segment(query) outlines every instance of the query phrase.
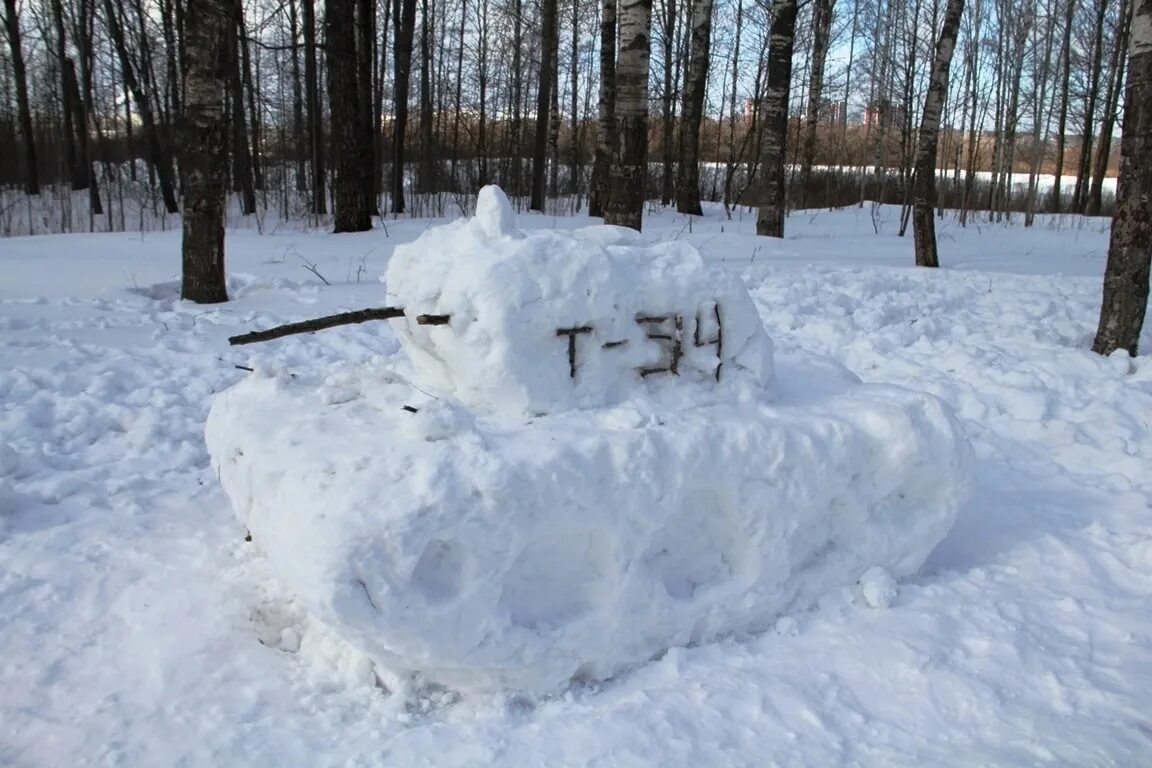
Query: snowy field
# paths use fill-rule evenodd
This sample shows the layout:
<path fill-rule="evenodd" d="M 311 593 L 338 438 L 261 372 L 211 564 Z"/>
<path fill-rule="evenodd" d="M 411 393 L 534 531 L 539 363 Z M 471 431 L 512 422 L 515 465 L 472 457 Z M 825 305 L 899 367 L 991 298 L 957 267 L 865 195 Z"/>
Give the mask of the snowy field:
<path fill-rule="evenodd" d="M 646 240 L 686 240 L 746 282 L 779 354 L 801 351 L 830 355 L 867 381 L 927 391 L 952 404 L 975 449 L 974 491 L 947 538 L 890 601 L 865 599 L 853 588 L 831 593 L 815 609 L 786 616 L 767 632 L 672 650 L 601 685 L 576 685 L 557 696 L 420 694 L 385 696 L 364 657 L 311 622 L 245 535 L 209 466 L 203 431 L 211 396 L 249 375 L 235 366 L 267 363 L 310 373 L 390 358 L 400 347 L 385 323 L 356 326 L 232 349 L 226 337 L 251 329 L 385 303 L 379 282 L 395 245 L 416 239 L 430 221 L 389 222 L 388 231 L 338 236 L 281 227 L 275 235 L 238 230 L 228 236 L 231 303 L 204 308 L 178 301 L 179 233 L 65 235 L 0 241 L 0 765 L 246 766 L 319 765 L 535 766 L 1142 765 L 1152 749 L 1152 363 L 1096 357 L 1088 350 L 1095 330 L 1107 240 L 1106 220 L 1042 219 L 1036 228 L 940 222 L 941 271 L 914 270 L 910 240 L 895 237 L 898 209 L 881 209 L 879 236 L 867 209 L 794 214 L 786 241 L 755 238 L 753 216 L 727 221 L 718 209 L 691 225 L 669 212 L 646 218 Z M 581 226 L 587 221 L 523 216 L 523 228 Z"/>

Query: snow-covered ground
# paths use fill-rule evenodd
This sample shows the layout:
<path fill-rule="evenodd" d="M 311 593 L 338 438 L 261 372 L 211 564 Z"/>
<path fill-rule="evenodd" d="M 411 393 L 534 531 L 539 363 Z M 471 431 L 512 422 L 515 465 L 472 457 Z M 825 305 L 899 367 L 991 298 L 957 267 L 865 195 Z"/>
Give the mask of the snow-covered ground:
<path fill-rule="evenodd" d="M 336 236 L 286 228 L 271 236 L 241 230 L 228 236 L 231 303 L 210 308 L 178 302 L 179 233 L 83 235 L 0 240 L 0 765 L 103 765 L 700 766 L 741 765 L 1139 765 L 1152 748 L 1152 363 L 1100 358 L 1088 351 L 1096 321 L 1108 230 L 1103 220 L 1044 219 L 1038 228 L 940 223 L 941 271 L 911 269 L 911 242 L 895 237 L 897 210 L 881 209 L 878 236 L 868 209 L 795 214 L 784 242 L 754 238 L 752 216 L 727 221 L 718 210 L 691 224 L 669 213 L 648 217 L 645 239 L 689 239 L 711 260 L 744 277 L 780 354 L 802 350 L 831 355 L 869 382 L 897 384 L 933 393 L 952 404 L 975 448 L 974 495 L 922 572 L 894 590 L 881 577 L 829 597 L 815 610 L 785 617 L 768 633 L 678 649 L 611 681 L 539 699 L 516 694 L 387 696 L 377 688 L 365 658 L 311 623 L 245 537 L 209 465 L 203 434 L 210 396 L 241 379 L 252 356 L 292 369 L 317 371 L 394 356 L 399 344 L 383 323 L 288 338 L 251 348 L 229 348 L 226 338 L 237 332 L 385 302 L 378 281 L 396 244 L 413 240 L 430 221 L 390 222 L 388 232 Z M 521 226 L 575 226 L 586 221 L 521 216 Z"/>

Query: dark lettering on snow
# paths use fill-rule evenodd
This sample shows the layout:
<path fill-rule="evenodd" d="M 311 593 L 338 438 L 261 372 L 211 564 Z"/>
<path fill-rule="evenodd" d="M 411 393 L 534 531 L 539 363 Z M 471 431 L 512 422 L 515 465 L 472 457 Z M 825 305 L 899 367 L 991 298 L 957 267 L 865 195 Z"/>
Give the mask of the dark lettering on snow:
<path fill-rule="evenodd" d="M 684 324 L 683 315 L 678 313 L 654 314 L 641 312 L 637 314 L 634 320 L 645 329 L 645 338 L 657 343 L 661 351 L 661 359 L 637 369 L 642 377 L 663 373 L 669 373 L 678 376 L 680 363 L 684 355 Z M 693 347 L 715 346 L 717 363 L 714 375 L 719 382 L 723 363 L 723 329 L 719 302 L 711 301 L 700 304 L 696 310 Z M 592 333 L 594 325 L 586 325 L 556 329 L 556 337 L 567 337 L 567 350 L 570 378 L 575 379 L 578 365 L 578 336 Z M 610 350 L 627 345 L 627 340 L 613 340 L 601 343 L 601 349 Z"/>

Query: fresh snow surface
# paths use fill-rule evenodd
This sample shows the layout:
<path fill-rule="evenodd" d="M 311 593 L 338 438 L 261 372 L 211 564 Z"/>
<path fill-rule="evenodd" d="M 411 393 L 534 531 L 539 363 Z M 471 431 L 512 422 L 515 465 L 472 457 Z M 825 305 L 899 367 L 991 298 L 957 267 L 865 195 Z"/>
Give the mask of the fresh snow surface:
<path fill-rule="evenodd" d="M 809 608 L 820 598 L 884 567 L 904 578 L 916 572 L 951 527 L 966 485 L 970 449 L 948 407 L 936 398 L 888 385 L 864 385 L 830 359 L 794 354 L 782 372 L 779 393 L 767 388 L 772 350 L 744 285 L 717 267 L 706 271 L 696 249 L 684 242 L 650 247 L 616 229 L 520 233 L 502 191 L 486 188 L 474 219 L 427 232 L 395 255 L 388 271 L 389 294 L 400 299 L 407 316 L 393 321 L 413 365 L 406 375 L 360 365 L 334 371 L 263 369 L 216 397 L 206 427 L 208 448 L 222 485 L 260 552 L 305 609 L 376 662 L 390 689 L 415 678 L 459 691 L 510 689 L 540 694 L 617 675 L 672 648 L 767 629 L 781 613 Z M 587 327 L 582 358 L 555 328 Z M 421 326 L 411 318 L 424 313 L 449 315 L 449 325 Z M 677 352 L 676 374 L 648 367 Z M 660 342 L 649 338 L 654 314 L 662 315 Z M 601 340 L 625 340 L 624 348 L 598 349 Z"/>
<path fill-rule="evenodd" d="M 782 361 L 806 353 L 827 354 L 868 381 L 932 392 L 952 406 L 974 446 L 973 497 L 921 572 L 888 590 L 879 574 L 776 621 L 768 632 L 678 648 L 600 685 L 575 686 L 556 696 L 458 694 L 433 687 L 383 695 L 366 658 L 307 616 L 237 521 L 211 467 L 202 436 L 211 396 L 250 376 L 233 365 L 317 372 L 389 364 L 400 346 L 384 324 L 344 328 L 231 350 L 225 337 L 246 330 L 382 303 L 379 282 L 395 244 L 415 240 L 429 221 L 389 221 L 388 231 L 339 236 L 282 228 L 276 235 L 229 234 L 230 304 L 206 307 L 178 302 L 179 233 L 0 239 L 0 765 L 109 765 L 690 766 L 1143 765 L 1152 749 L 1152 367 L 1146 359 L 1100 358 L 1088 351 L 1096 323 L 1107 236 L 1102 220 L 1041 219 L 1038 228 L 939 221 L 942 271 L 914 270 L 909 240 L 896 237 L 896 208 L 793 214 L 784 242 L 755 238 L 752 217 L 713 210 L 692 222 L 665 212 L 646 218 L 645 242 L 686 240 L 748 284 Z M 521 216 L 523 228 L 582 227 L 587 221 Z M 303 267 L 314 265 L 331 287 Z"/>

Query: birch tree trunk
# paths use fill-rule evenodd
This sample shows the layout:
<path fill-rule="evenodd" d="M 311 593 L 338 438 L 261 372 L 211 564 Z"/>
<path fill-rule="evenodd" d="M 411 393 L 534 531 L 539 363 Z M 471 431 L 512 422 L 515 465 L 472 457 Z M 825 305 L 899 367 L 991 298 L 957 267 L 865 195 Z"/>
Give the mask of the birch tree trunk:
<path fill-rule="evenodd" d="M 182 88 L 179 75 L 181 56 L 177 33 L 177 26 L 183 27 L 182 14 L 174 0 L 160 0 L 159 13 L 165 53 L 166 88 L 165 97 L 170 124 L 178 128 L 182 119 L 181 114 L 182 107 L 181 100 Z M 181 15 L 181 19 L 178 24 L 177 15 Z"/>
<path fill-rule="evenodd" d="M 405 212 L 404 180 L 405 176 L 405 145 L 409 107 L 410 80 L 416 9 L 416 0 L 394 0 L 393 15 L 395 27 L 393 66 L 394 70 L 394 97 L 395 107 L 393 129 L 392 177 L 391 181 L 392 201 L 391 212 L 398 214 Z"/>
<path fill-rule="evenodd" d="M 1010 49 L 1013 53 L 1009 63 L 1008 82 L 1008 102 L 1005 113 L 1004 126 L 1003 182 L 1005 191 L 1001 198 L 1005 220 L 1011 221 L 1012 210 L 1010 206 L 1014 186 L 1013 179 L 1019 121 L 1021 84 L 1028 29 L 1033 20 L 1012 16 L 1014 27 L 1010 41 Z"/>
<path fill-rule="evenodd" d="M 699 156 L 700 134 L 710 61 L 711 29 L 714 0 L 692 0 L 691 41 L 689 68 L 685 84 L 685 93 L 681 118 L 680 142 L 682 154 L 678 167 L 677 184 L 677 211 L 682 214 L 702 215 L 699 185 Z"/>
<path fill-rule="evenodd" d="M 227 35 L 229 79 L 229 95 L 231 127 L 232 182 L 233 189 L 240 192 L 241 214 L 246 215 L 254 214 L 257 206 L 253 173 L 253 157 L 248 141 L 248 128 L 244 104 L 244 92 L 241 71 L 241 61 L 238 55 L 239 31 L 234 21 Z"/>
<path fill-rule="evenodd" d="M 1035 27 L 1033 33 L 1033 50 L 1040 50 L 1040 39 L 1044 40 L 1043 57 L 1034 68 L 1035 75 L 1039 82 L 1039 92 L 1033 106 L 1032 148 L 1025 219 L 1025 226 L 1030 227 L 1034 225 L 1038 184 L 1038 177 L 1042 170 L 1042 165 L 1048 137 L 1048 127 L 1051 117 L 1051 109 L 1047 97 L 1047 90 L 1056 17 L 1054 6 L 1050 4 L 1045 13 L 1045 23 L 1043 27 Z"/>
<path fill-rule="evenodd" d="M 298 21 L 296 6 L 296 0 L 289 0 L 288 7 L 289 13 L 290 35 L 292 42 L 290 77 L 293 96 L 293 135 L 295 162 L 295 180 L 297 192 L 304 192 L 307 188 L 304 141 L 304 122 L 303 97 L 301 84 L 302 80 L 300 67 L 299 52 L 297 43 L 299 38 Z"/>
<path fill-rule="evenodd" d="M 367 209 L 369 216 L 380 213 L 377 198 L 377 179 L 376 168 L 379 161 L 376 146 L 376 137 L 380 123 L 375 111 L 374 86 L 374 73 L 377 57 L 376 0 L 358 0 L 356 9 L 357 77 L 358 92 L 357 111 L 359 136 L 357 142 L 360 154 L 358 171 L 361 200 L 360 205 Z"/>
<path fill-rule="evenodd" d="M 70 94 L 69 103 L 72 113 L 71 126 L 74 134 L 75 164 L 72 171 L 73 189 L 89 189 L 93 177 L 89 161 L 85 112 L 77 78 L 75 64 L 71 58 L 65 58 L 64 63 L 63 87 Z"/>
<path fill-rule="evenodd" d="M 476 69 L 479 106 L 477 118 L 475 148 L 477 159 L 477 167 L 476 186 L 481 187 L 487 185 L 489 177 L 487 128 L 488 122 L 489 54 L 489 3 L 482 1 L 475 4 L 477 27 L 476 31 L 477 65 Z"/>
<path fill-rule="evenodd" d="M 762 197 L 757 216 L 757 235 L 783 238 L 786 209 L 785 186 L 786 181 L 785 160 L 791 75 L 797 13 L 797 0 L 772 0 L 772 24 L 769 44 L 767 80 L 762 110 L 763 122 L 760 169 L 762 188 Z"/>
<path fill-rule="evenodd" d="M 996 37 L 996 48 L 992 58 L 994 101 L 994 137 L 991 155 L 991 167 L 992 175 L 986 208 L 989 222 L 995 221 L 996 212 L 1001 210 L 1000 203 L 1004 148 L 1003 135 L 1006 90 L 1005 85 L 1007 78 L 1005 74 L 1006 62 L 1005 24 L 1001 23 L 999 17 L 1004 7 L 1004 3 L 998 3 L 995 8 L 997 17 L 993 33 Z"/>
<path fill-rule="evenodd" d="M 1061 81 L 1061 94 L 1058 123 L 1056 134 L 1055 165 L 1055 180 L 1050 201 L 1050 210 L 1054 213 L 1059 213 L 1061 208 L 1062 178 L 1064 163 L 1069 97 L 1069 89 L 1071 58 L 1071 40 L 1077 0 L 1067 0 L 1061 46 L 1062 68 Z"/>
<path fill-rule="evenodd" d="M 438 191 L 437 162 L 434 153 L 434 115 L 432 67 L 432 42 L 434 15 L 430 10 L 429 0 L 421 0 L 420 75 L 420 161 L 417 179 L 417 189 L 424 194 Z"/>
<path fill-rule="evenodd" d="M 981 0 L 974 0 L 970 16 L 972 20 L 967 54 L 971 68 L 970 92 L 971 104 L 965 177 L 960 218 L 960 226 L 966 226 L 969 213 L 975 198 L 975 176 L 979 151 L 979 145 L 977 129 L 978 124 L 980 81 L 980 48 L 983 5 Z"/>
<path fill-rule="evenodd" d="M 334 233 L 369 231 L 371 226 L 370 196 L 365 196 L 361 173 L 367 153 L 361 143 L 367 139 L 363 134 L 367 124 L 360 111 L 361 95 L 358 79 L 358 66 L 355 5 L 349 1 L 327 3 L 325 15 L 325 45 L 328 70 L 328 90 L 335 157 L 334 202 Z"/>
<path fill-rule="evenodd" d="M 254 187 L 258 190 L 266 190 L 264 178 L 260 112 L 256 105 L 260 99 L 258 89 L 258 79 L 253 77 L 254 68 L 250 51 L 249 37 L 245 22 L 243 10 L 243 0 L 235 0 L 233 11 L 235 15 L 237 33 L 239 42 L 240 68 L 243 84 L 243 90 L 246 94 L 248 107 L 248 123 L 251 129 L 250 140 Z"/>
<path fill-rule="evenodd" d="M 902 201 L 898 236 L 905 237 L 913 205 L 913 179 L 918 145 L 914 138 L 914 105 L 916 93 L 916 71 L 921 64 L 919 56 L 923 5 L 922 0 L 912 0 L 912 18 L 909 23 L 906 10 L 901 15 L 907 41 L 903 65 L 902 88 L 903 92 L 900 113 L 899 155 L 900 161 L 899 176 Z M 924 23 L 930 26 L 935 22 L 930 19 Z M 946 99 L 941 102 L 941 113 L 946 103 Z"/>
<path fill-rule="evenodd" d="M 523 76 L 521 62 L 522 58 L 523 38 L 522 0 L 513 0 L 512 11 L 513 15 L 512 60 L 512 116 L 510 142 L 512 150 L 511 191 L 512 196 L 521 196 L 523 192 L 522 161 L 522 134 Z M 460 43 L 463 47 L 463 37 Z"/>
<path fill-rule="evenodd" d="M 737 0 L 735 27 L 733 34 L 733 41 L 731 77 L 728 94 L 729 98 L 728 155 L 725 170 L 723 201 L 726 215 L 731 216 L 732 194 L 732 183 L 738 160 L 742 159 L 743 151 L 737 152 L 736 132 L 737 118 L 737 96 L 740 61 L 740 44 L 744 21 L 743 0 Z M 747 145 L 747 132 L 743 144 Z"/>
<path fill-rule="evenodd" d="M 15 77 L 19 124 L 24 146 L 25 171 L 24 182 L 25 192 L 30 195 L 38 195 L 40 191 L 36 150 L 27 87 L 26 67 L 23 55 L 19 21 L 15 0 L 5 0 L 5 29 L 11 52 L 13 73 Z"/>
<path fill-rule="evenodd" d="M 1129 30 L 1128 74 L 1122 130 L 1120 167 L 1116 209 L 1112 225 L 1108 259 L 1104 278 L 1103 299 L 1098 330 L 1093 347 L 1095 352 L 1105 355 L 1122 348 L 1135 357 L 1148 302 L 1150 270 L 1152 259 L 1152 105 L 1152 0 L 1134 0 L 1132 17 Z"/>
<path fill-rule="evenodd" d="M 384 90 L 388 67 L 389 33 L 393 3 L 389 0 L 379 0 L 378 7 L 382 14 L 374 44 L 377 49 L 376 74 L 374 85 L 373 100 L 372 129 L 371 133 L 374 151 L 373 171 L 373 180 L 374 208 L 378 214 L 382 211 L 381 200 L 384 188 L 384 164 L 385 149 L 383 123 Z"/>
<path fill-rule="evenodd" d="M 571 0 L 571 18 L 572 31 L 569 65 L 570 71 L 570 131 L 568 192 L 576 198 L 576 206 L 579 207 L 580 182 L 580 169 L 581 119 L 579 105 L 579 76 L 580 4 L 575 0 Z"/>
<path fill-rule="evenodd" d="M 620 41 L 616 72 L 617 97 L 615 115 L 616 137 L 609 181 L 612 192 L 605 205 L 605 223 L 641 230 L 647 172 L 648 126 L 648 94 L 652 0 L 622 0 L 619 17 Z"/>
<path fill-rule="evenodd" d="M 541 48 L 535 123 L 535 137 L 534 144 L 530 209 L 544 212 L 546 197 L 546 176 L 552 101 L 554 68 L 556 49 L 558 45 L 557 20 L 558 13 L 557 0 L 543 0 L 541 23 Z"/>
<path fill-rule="evenodd" d="M 661 203 L 664 207 L 670 204 L 674 193 L 674 170 L 676 149 L 674 145 L 674 119 L 675 79 L 673 73 L 674 61 L 677 57 L 676 48 L 677 9 L 676 0 L 662 0 L 661 25 L 661 48 L 663 56 L 663 68 L 662 120 L 661 124 L 662 148 Z"/>
<path fill-rule="evenodd" d="M 916 265 L 928 267 L 939 267 L 933 215 L 936 192 L 936 153 L 941 111 L 947 95 L 950 65 L 954 50 L 965 0 L 948 0 L 942 29 L 937 43 L 931 78 L 920 125 L 915 173 L 913 204 L 913 219 Z"/>
<path fill-rule="evenodd" d="M 1099 95 L 1099 84 L 1102 73 L 1103 55 L 1103 36 L 1109 0 L 1099 0 L 1097 5 L 1095 27 L 1089 75 L 1087 102 L 1085 110 L 1076 184 L 1073 193 L 1073 209 L 1083 214 L 1087 200 L 1088 186 L 1092 153 L 1094 123 Z"/>
<path fill-rule="evenodd" d="M 51 5 L 53 24 L 55 33 L 54 44 L 60 79 L 61 115 L 63 123 L 61 134 L 63 140 L 65 160 L 69 173 L 73 190 L 85 190 L 88 180 L 88 173 L 79 162 L 76 147 L 74 118 L 75 112 L 73 97 L 75 78 L 71 61 L 67 56 L 67 44 L 64 21 L 64 14 L 61 0 L 53 0 Z M 68 73 L 73 73 L 70 81 Z"/>
<path fill-rule="evenodd" d="M 225 94 L 229 87 L 230 51 L 234 19 L 229 0 L 202 0 L 186 18 L 184 35 L 186 50 L 183 67 L 185 90 L 182 153 L 184 201 L 181 298 L 199 303 L 215 303 L 227 301 L 224 258 L 224 208 L 228 137 L 225 110 Z"/>
<path fill-rule="evenodd" d="M 103 207 L 95 172 L 91 162 L 91 141 L 88 127 L 90 115 L 101 146 L 103 146 L 102 134 L 93 109 L 94 93 L 91 68 L 92 60 L 92 31 L 94 11 L 88 0 L 80 0 L 76 10 L 75 38 L 77 44 L 79 64 L 80 92 L 75 102 L 78 109 L 76 121 L 79 132 L 81 154 L 88 177 L 88 183 L 90 210 L 90 230 L 93 223 L 92 218 L 103 213 Z"/>
<path fill-rule="evenodd" d="M 560 123 L 559 96 L 560 85 L 559 74 L 559 9 L 557 8 L 556 28 L 552 51 L 550 80 L 551 80 L 547 149 L 549 158 L 548 169 L 548 196 L 554 198 L 559 195 L 559 169 L 560 165 L 559 138 Z"/>
<path fill-rule="evenodd" d="M 609 179 L 612 160 L 616 154 L 615 146 L 617 138 L 615 122 L 616 82 L 615 70 L 617 25 L 616 14 L 616 0 L 603 0 L 600 24 L 600 69 L 598 103 L 598 121 L 597 142 L 594 155 L 591 186 L 589 196 L 589 216 L 603 216 L 606 202 L 609 195 Z"/>
<path fill-rule="evenodd" d="M 835 0 L 816 0 L 813 23 L 814 30 L 808 98 L 801 155 L 801 167 L 798 187 L 801 193 L 801 206 L 806 202 L 802 199 L 807 193 L 812 167 L 814 163 L 816 139 L 823 89 L 825 64 L 829 43 Z"/>
<path fill-rule="evenodd" d="M 1106 94 L 1099 139 L 1096 150 L 1095 166 L 1088 194 L 1085 210 L 1086 215 L 1099 216 L 1102 204 L 1103 182 L 1107 171 L 1109 156 L 1111 152 L 1113 127 L 1118 111 L 1119 95 L 1123 87 L 1126 58 L 1129 12 L 1129 2 L 1122 0 L 1120 10 L 1119 26 L 1112 59 L 1111 73 Z"/>
<path fill-rule="evenodd" d="M 325 189 L 326 182 L 322 108 L 319 96 L 319 87 L 314 0 L 302 0 L 302 20 L 305 54 L 305 82 L 309 153 L 312 178 L 312 213 L 316 215 L 326 214 L 327 208 Z"/>
<path fill-rule="evenodd" d="M 462 114 L 463 78 L 463 66 L 467 26 L 465 22 L 468 14 L 467 0 L 462 0 L 456 63 L 451 139 L 452 148 L 449 175 L 449 189 L 460 189 L 464 187 L 456 173 L 460 157 L 460 131 Z M 517 98 L 514 94 L 512 105 L 512 120 L 510 128 L 510 151 L 512 166 L 511 180 L 507 191 L 510 196 L 519 195 L 519 150 L 518 143 L 519 115 Z M 513 92 L 516 93 L 516 70 L 518 66 L 519 42 L 514 35 L 513 74 Z"/>
<path fill-rule="evenodd" d="M 119 59 L 126 89 L 130 91 L 139 111 L 147 143 L 150 162 L 158 177 L 165 206 L 168 213 L 177 213 L 180 209 L 176 199 L 172 175 L 172 169 L 168 153 L 162 145 L 151 102 L 143 85 L 137 75 L 128 50 L 124 31 L 111 0 L 105 0 L 104 5 L 107 25 Z"/>

